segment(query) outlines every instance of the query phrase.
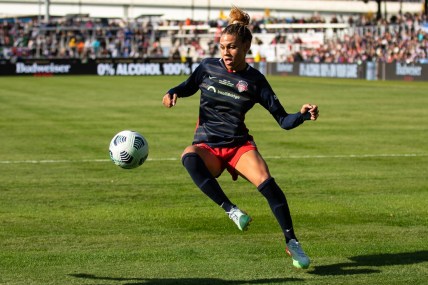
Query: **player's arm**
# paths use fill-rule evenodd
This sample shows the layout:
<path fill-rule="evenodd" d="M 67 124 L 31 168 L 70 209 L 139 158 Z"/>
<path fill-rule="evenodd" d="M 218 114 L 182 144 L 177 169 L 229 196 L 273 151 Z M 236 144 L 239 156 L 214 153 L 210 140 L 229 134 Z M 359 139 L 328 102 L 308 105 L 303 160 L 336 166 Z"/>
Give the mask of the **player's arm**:
<path fill-rule="evenodd" d="M 315 121 L 318 118 L 319 114 L 317 105 L 309 104 L 304 104 L 301 108 L 300 112 L 292 114 L 288 114 L 282 106 L 279 106 L 275 111 L 271 112 L 273 116 L 282 128 L 288 130 L 292 129 L 300 125 L 307 120 L 311 120 Z"/>
<path fill-rule="evenodd" d="M 260 102 L 272 115 L 278 123 L 283 129 L 288 130 L 292 129 L 300 125 L 307 120 L 316 120 L 318 116 L 318 106 L 309 104 L 304 104 L 299 112 L 291 114 L 287 113 L 282 105 L 273 91 L 271 87 L 265 78 L 263 78 L 260 83 L 261 88 L 260 91 Z"/>
<path fill-rule="evenodd" d="M 162 101 L 164 106 L 168 108 L 175 106 L 178 98 L 184 97 L 188 97 L 194 94 L 198 91 L 199 87 L 199 83 L 201 79 L 202 73 L 202 63 L 195 70 L 187 80 L 183 82 L 179 85 L 175 87 L 170 89 L 164 96 Z"/>
<path fill-rule="evenodd" d="M 272 115 L 278 123 L 283 129 L 288 130 L 292 129 L 300 125 L 306 120 L 310 120 L 311 118 L 311 113 L 305 110 L 302 114 L 302 110 L 299 112 L 291 114 L 288 114 L 282 106 L 271 113 Z"/>

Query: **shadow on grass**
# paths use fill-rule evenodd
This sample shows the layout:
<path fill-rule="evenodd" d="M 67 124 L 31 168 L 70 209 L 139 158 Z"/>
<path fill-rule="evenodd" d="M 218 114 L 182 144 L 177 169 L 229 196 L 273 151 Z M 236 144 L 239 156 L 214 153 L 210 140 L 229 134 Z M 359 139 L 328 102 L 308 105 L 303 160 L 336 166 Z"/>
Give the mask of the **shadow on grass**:
<path fill-rule="evenodd" d="M 415 252 L 391 254 L 383 254 L 359 256 L 349 258 L 351 262 L 347 262 L 321 266 L 315 266 L 313 271 L 307 273 L 323 276 L 326 275 L 345 275 L 368 274 L 381 272 L 378 268 L 383 266 L 400 265 L 407 265 L 420 263 L 428 261 L 428 251 L 419 251 Z M 376 267 L 374 268 L 366 268 L 368 267 Z"/>
<path fill-rule="evenodd" d="M 229 285 L 252 284 L 266 284 L 279 283 L 283 284 L 287 282 L 298 281 L 303 281 L 303 279 L 289 278 L 271 278 L 267 279 L 247 280 L 226 280 L 214 278 L 121 278 L 107 277 L 97 276 L 90 274 L 70 274 L 72 277 L 88 279 L 110 281 L 125 282 L 127 283 L 120 283 L 123 285 L 186 285 Z"/>

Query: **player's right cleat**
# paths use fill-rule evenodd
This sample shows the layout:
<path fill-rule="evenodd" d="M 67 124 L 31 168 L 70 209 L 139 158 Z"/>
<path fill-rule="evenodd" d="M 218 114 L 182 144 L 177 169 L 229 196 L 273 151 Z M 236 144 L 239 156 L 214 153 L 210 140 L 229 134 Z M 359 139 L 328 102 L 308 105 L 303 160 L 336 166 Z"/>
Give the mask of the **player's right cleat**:
<path fill-rule="evenodd" d="M 287 254 L 291 256 L 293 261 L 293 266 L 300 269 L 306 269 L 309 267 L 310 261 L 309 257 L 307 256 L 301 247 L 300 243 L 295 240 L 296 239 L 291 239 L 286 245 L 286 250 Z"/>
<path fill-rule="evenodd" d="M 248 226 L 252 220 L 251 217 L 244 212 L 239 209 L 239 208 L 235 206 L 231 208 L 232 209 L 228 212 L 226 212 L 231 220 L 235 223 L 240 230 L 243 231 L 247 230 Z"/>

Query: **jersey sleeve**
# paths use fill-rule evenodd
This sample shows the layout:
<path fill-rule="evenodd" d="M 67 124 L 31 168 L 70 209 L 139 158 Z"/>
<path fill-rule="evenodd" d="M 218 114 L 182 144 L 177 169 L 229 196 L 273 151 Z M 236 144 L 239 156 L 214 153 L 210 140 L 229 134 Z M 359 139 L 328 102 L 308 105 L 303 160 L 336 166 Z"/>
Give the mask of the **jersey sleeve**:
<path fill-rule="evenodd" d="M 277 122 L 283 129 L 288 130 L 292 129 L 302 124 L 306 120 L 310 120 L 310 113 L 307 113 L 304 115 L 299 112 L 291 114 L 287 113 L 269 84 L 264 77 L 260 81 L 259 85 L 260 87 L 260 103 L 264 108 L 268 110 Z"/>
<path fill-rule="evenodd" d="M 310 120 L 310 114 L 309 112 L 305 114 L 304 115 L 299 112 L 291 114 L 287 113 L 284 108 L 282 108 L 273 113 L 272 114 L 272 115 L 278 123 L 283 129 L 288 130 L 292 129 L 300 125 L 306 120 Z"/>
<path fill-rule="evenodd" d="M 172 88 L 167 92 L 170 94 L 176 94 L 179 98 L 192 96 L 194 94 L 199 90 L 199 85 L 201 81 L 202 83 L 203 67 L 203 63 L 201 63 L 193 72 L 189 77 L 189 78 L 177 86 Z"/>

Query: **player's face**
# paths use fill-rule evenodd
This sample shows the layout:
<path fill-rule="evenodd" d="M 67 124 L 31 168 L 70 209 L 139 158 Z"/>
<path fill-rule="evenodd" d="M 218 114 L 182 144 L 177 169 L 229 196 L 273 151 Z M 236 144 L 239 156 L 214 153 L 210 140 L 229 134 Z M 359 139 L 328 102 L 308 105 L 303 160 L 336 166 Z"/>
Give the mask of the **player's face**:
<path fill-rule="evenodd" d="M 220 47 L 221 55 L 225 65 L 228 70 L 238 71 L 243 70 L 246 66 L 246 60 L 245 62 L 246 55 L 250 47 L 250 43 L 243 43 L 239 38 L 234 35 L 227 34 L 223 34 L 220 39 Z"/>

